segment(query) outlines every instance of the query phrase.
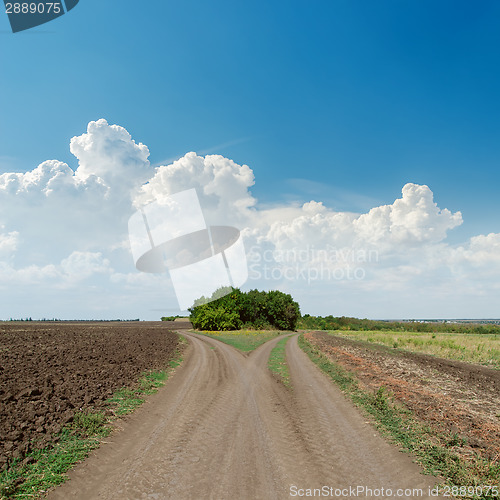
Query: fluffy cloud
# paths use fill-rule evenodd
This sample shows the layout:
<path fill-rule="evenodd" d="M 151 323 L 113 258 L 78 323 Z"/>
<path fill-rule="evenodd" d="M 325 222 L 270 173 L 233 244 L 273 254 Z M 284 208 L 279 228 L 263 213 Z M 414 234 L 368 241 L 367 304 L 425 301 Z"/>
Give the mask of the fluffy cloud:
<path fill-rule="evenodd" d="M 137 144 L 123 127 L 108 124 L 106 120 L 102 119 L 88 124 L 87 132 L 71 139 L 70 149 L 78 161 L 78 168 L 74 171 L 65 163 L 55 160 L 45 161 L 31 171 L 24 173 L 5 173 L 0 175 L 0 194 L 5 200 L 9 196 L 16 196 L 16 199 L 28 200 L 34 204 L 42 199 L 71 197 L 72 199 L 87 198 L 91 200 L 104 199 L 110 196 L 117 198 L 127 197 L 129 202 L 133 191 L 141 186 L 153 173 L 148 160 L 149 152 L 148 148 L 142 144 Z"/>
<path fill-rule="evenodd" d="M 99 179 L 107 187 L 109 191 L 122 193 L 136 189 L 152 175 L 148 159 L 150 150 L 142 143 L 136 144 L 126 129 L 116 125 L 109 125 L 105 119 L 100 120 L 89 123 L 86 134 L 71 139 L 70 150 L 78 160 L 78 167 L 75 173 L 75 180 L 80 181 L 95 177 Z"/>
<path fill-rule="evenodd" d="M 469 243 L 466 248 L 461 247 L 458 251 L 458 253 L 463 253 L 465 259 L 473 265 L 476 266 L 487 266 L 500 264 L 500 234 L 490 233 L 491 234 L 475 236 L 471 238 Z"/>
<path fill-rule="evenodd" d="M 252 170 L 246 165 L 240 166 L 231 160 L 219 155 L 208 155 L 202 158 L 192 151 L 170 165 L 158 167 L 154 176 L 142 188 L 140 193 L 134 200 L 135 206 L 141 206 L 153 201 L 161 202 L 164 197 L 191 188 L 196 188 L 200 202 L 208 224 L 232 223 L 239 225 L 247 223 L 252 214 L 251 208 L 256 205 L 256 200 L 251 194 L 249 189 L 254 183 L 254 176 Z"/>
<path fill-rule="evenodd" d="M 196 187 L 207 224 L 232 224 L 242 231 L 251 269 L 247 286 L 254 288 L 280 288 L 291 293 L 301 301 L 306 312 L 385 316 L 395 316 L 432 310 L 439 297 L 448 297 L 455 307 L 473 303 L 472 297 L 491 297 L 491 302 L 483 301 L 484 308 L 498 298 L 498 277 L 500 273 L 500 234 L 479 235 L 454 247 L 446 242 L 448 232 L 462 223 L 461 213 L 438 207 L 428 185 L 405 184 L 402 195 L 391 204 L 375 207 L 363 214 L 336 212 L 318 200 L 301 205 L 260 206 L 250 191 L 255 181 L 251 168 L 218 155 L 200 156 L 192 152 L 169 165 L 152 168 L 148 162 L 149 151 L 145 145 L 136 143 L 124 128 L 99 120 L 89 124 L 86 133 L 72 139 L 70 148 L 77 161 L 76 171 L 58 160 L 48 160 L 26 173 L 4 173 L 0 178 L 0 287 L 19 290 L 19 296 L 5 293 L 4 306 L 12 309 L 3 314 L 23 315 L 23 304 L 31 287 L 40 291 L 40 309 L 50 304 L 43 302 L 46 290 L 52 294 L 50 305 L 60 303 L 62 309 L 46 313 L 64 317 L 79 310 L 60 299 L 59 291 L 73 288 L 80 304 L 92 304 L 84 311 L 102 311 L 105 303 L 110 317 L 146 316 L 154 320 L 160 312 L 148 313 L 148 303 L 175 312 L 175 297 L 168 275 L 147 275 L 136 272 L 129 248 L 127 222 L 136 209 L 154 201 L 163 202 L 171 194 Z M 441 316 L 451 315 L 455 308 L 442 309 Z M 331 310 L 332 302 L 344 308 Z"/>
<path fill-rule="evenodd" d="M 357 235 L 363 240 L 375 243 L 381 242 L 395 244 L 411 245 L 428 242 L 439 242 L 445 238 L 448 230 L 462 224 L 462 217 L 460 212 L 452 213 L 447 209 L 441 210 L 433 200 L 433 194 L 428 186 L 408 183 L 402 188 L 402 198 L 398 199 L 391 205 L 380 206 L 372 209 L 355 220 L 353 224 Z"/>
<path fill-rule="evenodd" d="M 74 172 L 67 164 L 54 160 L 46 161 L 27 173 L 7 173 L 0 175 L 0 222 L 9 233 L 15 231 L 21 244 L 16 246 L 18 263 L 22 265 L 43 265 L 58 262 L 74 250 L 85 252 L 98 252 L 122 245 L 127 239 L 127 221 L 133 210 L 131 200 L 144 181 L 154 173 L 147 159 L 149 153 L 146 146 L 135 143 L 124 128 L 99 120 L 88 125 L 87 132 L 71 140 L 71 150 L 77 158 L 78 166 Z"/>
<path fill-rule="evenodd" d="M 16 231 L 10 231 L 12 232 L 2 234 L 0 232 L 0 257 L 5 259 L 10 257 L 16 250 L 18 243 L 19 237 L 19 233 Z"/>
<path fill-rule="evenodd" d="M 290 217 L 282 216 L 273 221 L 272 212 L 267 218 L 271 220 L 266 231 L 265 238 L 277 248 L 286 249 L 309 246 L 322 247 L 331 246 L 357 248 L 376 248 L 382 252 L 408 252 L 409 247 L 420 247 L 426 244 L 437 243 L 445 239 L 448 231 L 462 223 L 461 212 L 452 213 L 446 209 L 440 209 L 433 200 L 433 193 L 426 185 L 406 184 L 402 190 L 402 197 L 392 204 L 373 208 L 367 213 L 361 215 L 341 212 L 335 212 L 327 208 L 320 202 L 312 201 L 304 204 L 299 211 L 290 212 Z"/>
<path fill-rule="evenodd" d="M 54 160 L 50 161 L 45 161 L 33 170 L 25 173 L 8 173 L 0 175 L 0 191 L 5 195 L 14 195 L 26 198 L 33 196 L 49 196 L 55 191 L 59 191 L 70 188 L 76 188 L 73 177 L 73 171 L 64 163 Z"/>

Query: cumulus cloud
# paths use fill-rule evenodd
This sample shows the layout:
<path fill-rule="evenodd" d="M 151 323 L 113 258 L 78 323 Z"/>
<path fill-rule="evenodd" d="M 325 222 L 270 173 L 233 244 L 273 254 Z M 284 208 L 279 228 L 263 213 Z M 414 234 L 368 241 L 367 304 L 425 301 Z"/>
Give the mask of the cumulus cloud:
<path fill-rule="evenodd" d="M 74 171 L 65 163 L 55 160 L 45 161 L 32 170 L 25 173 L 5 173 L 0 175 L 0 197 L 15 196 L 19 199 L 30 200 L 33 204 L 43 198 L 64 197 L 71 196 L 72 199 L 86 197 L 92 200 L 103 199 L 113 194 L 117 197 L 128 197 L 130 202 L 132 191 L 140 187 L 153 173 L 148 160 L 149 149 L 141 143 L 137 144 L 123 127 L 108 124 L 104 119 L 89 123 L 86 133 L 71 139 L 70 149 L 78 161 L 78 168 Z"/>
<path fill-rule="evenodd" d="M 471 238 L 467 248 L 460 247 L 458 253 L 463 252 L 465 259 L 475 266 L 490 265 L 496 265 L 500 264 L 500 234 L 491 233 L 487 235 L 479 235 Z"/>
<path fill-rule="evenodd" d="M 359 217 L 353 222 L 356 233 L 363 240 L 375 243 L 387 243 L 409 245 L 427 242 L 440 242 L 447 236 L 447 231 L 462 224 L 462 216 L 460 212 L 452 213 L 447 209 L 440 209 L 434 201 L 432 192 L 428 186 L 409 183 L 402 188 L 402 197 L 392 204 L 374 208 Z"/>
<path fill-rule="evenodd" d="M 462 223 L 461 212 L 452 213 L 446 209 L 440 209 L 433 200 L 433 193 L 426 185 L 406 184 L 402 190 L 402 197 L 396 200 L 390 205 L 376 207 L 364 214 L 356 214 L 334 211 L 326 207 L 320 202 L 312 201 L 304 204 L 299 211 L 289 210 L 289 218 L 281 211 L 280 217 L 273 219 L 273 213 L 268 214 L 267 219 L 271 221 L 266 228 L 260 228 L 260 232 L 266 235 L 260 241 L 266 239 L 278 249 L 283 250 L 293 248 L 310 247 L 323 248 L 334 245 L 338 248 L 376 248 L 381 252 L 408 252 L 410 246 L 422 247 L 427 244 L 440 242 L 446 238 L 447 232 Z"/>
<path fill-rule="evenodd" d="M 0 175 L 0 190 L 6 195 L 14 195 L 26 198 L 31 197 L 49 196 L 55 191 L 59 191 L 66 188 L 75 188 L 76 186 L 73 180 L 73 171 L 64 163 L 54 160 L 44 162 L 34 169 L 25 173 L 7 173 Z"/>
<path fill-rule="evenodd" d="M 283 204 L 271 207 L 260 205 L 250 191 L 255 181 L 252 169 L 219 155 L 200 156 L 192 151 L 171 164 L 153 168 L 149 163 L 149 150 L 144 144 L 136 143 L 126 129 L 100 120 L 89 123 L 86 133 L 71 139 L 70 148 L 76 159 L 77 169 L 57 160 L 47 160 L 26 173 L 4 173 L 0 178 L 0 287 L 38 286 L 53 290 L 71 287 L 88 291 L 79 300 L 100 307 L 109 300 L 118 308 L 112 316 L 127 316 L 129 309 L 119 310 L 120 304 L 145 304 L 145 298 L 161 301 L 163 296 L 172 301 L 173 294 L 168 274 L 151 276 L 136 272 L 129 247 L 127 225 L 128 219 L 138 208 L 154 201 L 162 203 L 172 194 L 196 188 L 207 224 L 212 225 L 232 224 L 242 231 L 251 268 L 248 286 L 254 288 L 280 288 L 291 293 L 312 312 L 335 313 L 328 305 L 335 300 L 347 308 L 339 314 L 356 313 L 348 308 L 353 304 L 380 304 L 385 296 L 388 301 L 423 293 L 419 303 L 423 311 L 440 294 L 463 292 L 454 304 L 465 302 L 464 297 L 494 290 L 500 273 L 500 234 L 477 235 L 461 245 L 451 246 L 446 241 L 447 234 L 462 223 L 462 214 L 438 207 L 429 186 L 409 183 L 403 186 L 401 196 L 390 204 L 374 207 L 362 214 L 335 211 L 322 200 L 312 200 L 302 205 Z M 357 315 L 368 315 L 369 307 L 360 308 Z M 265 266 L 276 273 L 264 277 Z"/>
<path fill-rule="evenodd" d="M 148 147 L 141 143 L 136 144 L 126 129 L 117 125 L 109 125 L 106 120 L 101 119 L 89 123 L 86 134 L 71 139 L 70 150 L 78 160 L 78 167 L 75 174 L 76 180 L 86 180 L 95 176 L 105 184 L 110 191 L 124 191 L 136 189 L 151 176 L 150 165 L 148 160 L 149 154 Z"/>
<path fill-rule="evenodd" d="M 248 223 L 248 218 L 252 216 L 251 210 L 256 204 L 256 200 L 251 194 L 249 189 L 254 183 L 254 176 L 252 170 L 246 165 L 239 165 L 231 160 L 219 155 L 209 155 L 202 157 L 191 151 L 178 160 L 169 165 L 158 167 L 154 176 L 142 188 L 140 192 L 133 201 L 137 208 L 153 201 L 161 202 L 167 196 L 191 188 L 196 188 L 208 224 L 235 223 Z"/>
<path fill-rule="evenodd" d="M 71 140 L 71 151 L 75 154 L 78 164 L 75 172 L 65 163 L 55 160 L 45 161 L 32 170 L 24 173 L 7 173 L 0 175 L 0 222 L 8 232 L 15 231 L 22 244 L 18 244 L 18 260 L 21 265 L 29 265 L 35 262 L 40 266 L 58 261 L 74 250 L 100 252 L 112 247 L 119 247 L 122 242 L 127 240 L 126 222 L 133 211 L 131 200 L 144 181 L 154 173 L 148 162 L 149 151 L 145 145 L 135 143 L 128 132 L 122 127 L 111 125 L 102 119 L 88 125 L 87 132 Z"/>
<path fill-rule="evenodd" d="M 8 233 L 0 233 L 0 258 L 6 259 L 12 256 L 15 252 L 18 244 L 19 234 L 17 231 L 12 231 Z"/>

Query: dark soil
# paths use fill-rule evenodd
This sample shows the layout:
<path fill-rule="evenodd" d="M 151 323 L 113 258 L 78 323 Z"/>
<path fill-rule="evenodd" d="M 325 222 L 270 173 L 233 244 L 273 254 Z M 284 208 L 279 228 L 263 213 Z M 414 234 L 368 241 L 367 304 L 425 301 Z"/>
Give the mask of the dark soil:
<path fill-rule="evenodd" d="M 375 391 L 383 386 L 393 398 L 396 404 L 400 403 L 411 410 L 417 418 L 450 438 L 450 447 L 454 447 L 456 452 L 465 457 L 472 454 L 477 454 L 494 462 L 500 459 L 500 371 L 477 365 L 444 359 L 428 355 L 409 352 L 367 342 L 354 340 L 324 332 L 308 332 L 306 338 L 334 361 L 349 371 L 354 373 L 364 389 Z"/>
<path fill-rule="evenodd" d="M 119 388 L 133 384 L 143 372 L 150 370 L 162 370 L 174 355 L 178 342 L 178 336 L 171 330 L 174 325 L 159 322 L 65 323 L 8 322 L 0 324 L 0 469 L 5 467 L 14 458 L 22 459 L 34 447 L 43 448 L 58 440 L 57 434 L 64 425 L 71 422 L 77 410 L 106 409 L 106 400 Z"/>

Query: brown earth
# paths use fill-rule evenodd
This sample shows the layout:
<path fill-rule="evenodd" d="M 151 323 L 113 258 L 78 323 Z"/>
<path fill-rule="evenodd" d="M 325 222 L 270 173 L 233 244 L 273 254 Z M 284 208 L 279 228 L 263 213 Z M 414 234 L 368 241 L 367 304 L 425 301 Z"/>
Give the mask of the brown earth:
<path fill-rule="evenodd" d="M 500 371 L 477 365 L 448 360 L 428 355 L 394 349 L 384 346 L 320 332 L 308 332 L 306 338 L 334 361 L 355 374 L 365 388 L 375 391 L 384 386 L 395 400 L 404 404 L 421 420 L 449 438 L 454 443 L 453 450 L 465 459 L 475 454 L 493 461 L 500 461 Z"/>
<path fill-rule="evenodd" d="M 269 354 L 280 338 L 274 338 L 247 355 L 215 339 L 185 332 L 190 343 L 184 361 L 163 387 L 125 421 L 121 430 L 113 433 L 99 449 L 69 474 L 71 480 L 49 493 L 50 500 L 158 499 L 268 500 L 312 496 L 310 488 L 333 488 L 321 498 L 387 498 L 380 489 L 392 489 L 395 498 L 397 489 L 421 488 L 423 493 L 405 492 L 399 498 L 429 498 L 429 490 L 436 482 L 436 478 L 424 476 L 408 455 L 403 454 L 385 441 L 320 370 L 307 357 L 298 347 L 296 334 L 290 337 L 286 350 L 293 389 L 289 390 L 272 376 L 267 366 Z"/>
<path fill-rule="evenodd" d="M 105 401 L 119 388 L 133 384 L 145 370 L 163 368 L 175 352 L 178 342 L 178 336 L 170 330 L 171 325 L 159 322 L 93 323 L 6 322 L 0 324 L 0 467 L 5 467 L 12 458 L 22 458 L 34 446 L 44 447 L 57 440 L 57 434 L 63 425 L 72 421 L 75 411 L 82 409 L 102 409 L 106 407 Z"/>

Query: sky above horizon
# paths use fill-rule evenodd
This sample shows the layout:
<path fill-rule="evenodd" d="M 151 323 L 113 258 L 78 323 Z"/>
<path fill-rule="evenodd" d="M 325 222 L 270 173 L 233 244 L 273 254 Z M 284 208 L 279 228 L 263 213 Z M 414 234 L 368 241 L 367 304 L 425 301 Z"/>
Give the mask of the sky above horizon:
<path fill-rule="evenodd" d="M 239 3 L 218 0 L 211 2 L 103 2 L 82 0 L 70 13 L 37 28 L 13 34 L 5 14 L 0 17 L 0 317 L 109 319 L 116 318 L 155 319 L 180 312 L 170 274 L 145 274 L 136 270 L 130 249 L 127 221 L 139 206 L 195 187 L 207 223 L 231 225 L 241 230 L 250 274 L 243 288 L 281 289 L 297 299 L 303 313 L 378 318 L 499 318 L 500 272 L 499 168 L 500 158 L 500 3 L 489 0 L 476 4 L 463 1 L 287 1 Z"/>

